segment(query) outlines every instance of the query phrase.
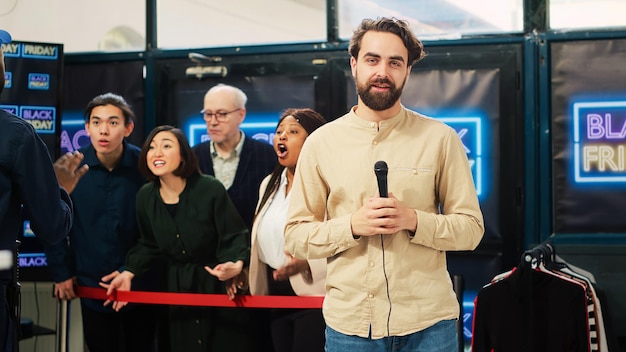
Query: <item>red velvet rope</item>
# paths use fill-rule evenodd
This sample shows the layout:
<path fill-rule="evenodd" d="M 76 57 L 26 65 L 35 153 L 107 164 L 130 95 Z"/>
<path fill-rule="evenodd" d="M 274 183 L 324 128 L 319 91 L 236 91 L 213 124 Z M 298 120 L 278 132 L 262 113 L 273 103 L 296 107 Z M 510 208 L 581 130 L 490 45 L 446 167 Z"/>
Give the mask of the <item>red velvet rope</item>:
<path fill-rule="evenodd" d="M 258 308 L 321 308 L 324 296 L 263 296 L 237 295 L 234 300 L 230 300 L 226 294 L 173 293 L 165 292 L 133 291 L 116 291 L 110 296 L 106 296 L 106 289 L 80 286 L 77 289 L 77 295 L 82 298 L 118 301 L 138 303 L 192 306 L 235 307 Z"/>

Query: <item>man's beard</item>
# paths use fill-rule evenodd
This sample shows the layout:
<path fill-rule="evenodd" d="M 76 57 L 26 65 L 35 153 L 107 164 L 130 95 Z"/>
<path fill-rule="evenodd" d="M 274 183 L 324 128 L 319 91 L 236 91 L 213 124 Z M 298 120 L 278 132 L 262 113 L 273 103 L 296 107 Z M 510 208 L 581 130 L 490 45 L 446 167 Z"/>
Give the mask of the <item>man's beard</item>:
<path fill-rule="evenodd" d="M 383 111 L 392 107 L 400 98 L 404 86 L 404 82 L 399 88 L 396 88 L 395 84 L 386 78 L 368 82 L 362 85 L 358 82 L 358 75 L 355 77 L 357 93 L 363 103 L 371 109 L 375 111 Z M 385 84 L 389 85 L 389 91 L 385 93 L 376 92 L 372 94 L 371 89 L 373 84 Z"/>

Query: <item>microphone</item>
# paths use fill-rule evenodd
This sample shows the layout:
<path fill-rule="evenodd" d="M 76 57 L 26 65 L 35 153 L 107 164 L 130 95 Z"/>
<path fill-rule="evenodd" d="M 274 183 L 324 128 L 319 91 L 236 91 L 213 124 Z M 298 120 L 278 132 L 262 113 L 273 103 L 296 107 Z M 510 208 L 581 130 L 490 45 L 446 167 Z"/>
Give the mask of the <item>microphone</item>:
<path fill-rule="evenodd" d="M 377 179 L 380 197 L 388 197 L 387 181 L 388 167 L 386 161 L 377 161 L 374 166 L 374 171 L 376 175 Z"/>

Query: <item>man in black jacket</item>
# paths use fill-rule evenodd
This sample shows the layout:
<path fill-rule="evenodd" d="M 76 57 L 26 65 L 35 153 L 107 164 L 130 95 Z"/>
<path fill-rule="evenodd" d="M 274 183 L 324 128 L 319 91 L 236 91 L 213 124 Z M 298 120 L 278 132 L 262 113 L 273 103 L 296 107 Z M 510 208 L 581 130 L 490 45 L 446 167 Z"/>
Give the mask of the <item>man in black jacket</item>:
<path fill-rule="evenodd" d="M 72 203 L 66 191 L 59 187 L 47 148 L 32 126 L 26 121 L 0 108 L 0 252 L 13 252 L 18 234 L 22 230 L 24 218 L 28 218 L 34 233 L 42 242 L 52 244 L 65 238 L 72 225 Z M 0 268 L 0 351 L 12 351 L 17 348 L 16 331 L 18 322 L 14 320 L 19 312 L 19 306 L 10 307 L 6 296 L 16 294 L 8 291 L 17 289 L 14 284 L 11 269 Z M 0 94 L 4 87 L 5 68 L 3 51 L 0 46 Z M 6 31 L 0 30 L 0 45 L 11 43 L 11 36 Z M 83 156 L 77 154 L 72 157 L 71 163 L 79 163 Z"/>

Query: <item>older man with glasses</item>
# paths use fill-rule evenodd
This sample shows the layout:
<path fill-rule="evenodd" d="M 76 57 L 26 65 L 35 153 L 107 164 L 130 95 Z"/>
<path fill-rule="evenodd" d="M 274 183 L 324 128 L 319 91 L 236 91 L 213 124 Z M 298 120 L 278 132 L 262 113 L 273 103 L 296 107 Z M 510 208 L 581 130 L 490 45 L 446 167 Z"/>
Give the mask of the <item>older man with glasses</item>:
<path fill-rule="evenodd" d="M 210 89 L 205 95 L 202 113 L 210 140 L 194 147 L 194 151 L 199 158 L 200 168 L 203 173 L 214 176 L 223 183 L 236 207 L 250 231 L 252 220 L 258 198 L 258 189 L 263 178 L 271 173 L 276 163 L 276 156 L 272 147 L 269 143 L 258 141 L 244 134 L 240 127 L 246 116 L 246 106 L 247 97 L 243 91 L 238 88 L 223 84 L 218 84 Z"/>
<path fill-rule="evenodd" d="M 198 157 L 201 172 L 214 176 L 223 183 L 230 197 L 250 232 L 257 203 L 260 183 L 275 167 L 277 160 L 273 147 L 268 143 L 256 140 L 244 134 L 240 127 L 245 118 L 247 97 L 241 89 L 229 85 L 219 84 L 206 91 L 202 113 L 210 140 L 195 146 L 194 151 Z M 218 311 L 217 316 L 225 333 L 230 333 L 228 325 L 234 330 L 247 331 L 252 335 L 244 341 L 234 335 L 233 342 L 242 346 L 233 345 L 231 350 L 255 350 L 272 351 L 269 327 L 269 317 L 265 311 L 260 309 L 250 310 L 228 311 L 223 309 Z"/>

